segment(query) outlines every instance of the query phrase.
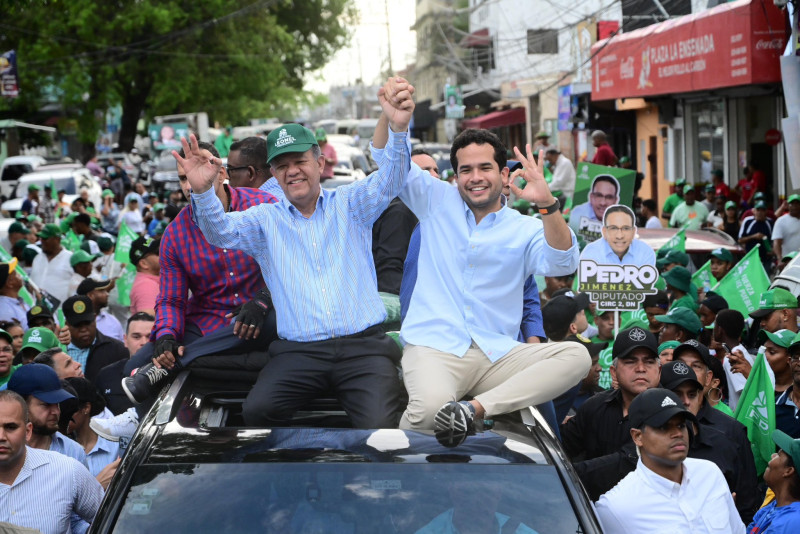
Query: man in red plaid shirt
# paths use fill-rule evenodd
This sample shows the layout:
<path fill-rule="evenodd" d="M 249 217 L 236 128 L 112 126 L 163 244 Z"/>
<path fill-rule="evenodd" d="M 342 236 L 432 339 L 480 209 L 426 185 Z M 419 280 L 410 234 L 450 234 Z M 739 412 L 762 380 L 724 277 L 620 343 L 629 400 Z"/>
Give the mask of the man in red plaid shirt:
<path fill-rule="evenodd" d="M 259 266 L 253 258 L 240 251 L 217 248 L 208 243 L 197 225 L 191 205 L 182 210 L 167 227 L 161 240 L 160 255 L 160 292 L 156 302 L 156 318 L 150 342 L 137 352 L 126 365 L 123 387 L 132 402 L 139 403 L 148 398 L 168 373 L 165 368 L 153 365 L 150 360 L 155 358 L 162 362 L 180 359 L 181 366 L 196 358 L 237 347 L 246 340 L 258 339 L 258 348 L 266 348 L 269 341 L 277 336 L 273 313 L 266 314 L 271 307 Z M 233 188 L 226 185 L 219 189 L 221 200 L 227 211 L 243 211 L 254 205 L 279 202 L 275 195 L 251 188 Z M 236 322 L 244 323 L 242 336 L 234 335 L 230 314 L 238 308 L 242 310 Z M 191 189 L 180 165 L 178 171 L 180 185 L 186 198 L 190 199 Z M 200 147 L 218 158 L 217 149 L 209 143 L 200 143 Z M 222 182 L 227 178 L 227 170 L 222 168 L 217 178 Z M 190 344 L 201 337 L 202 343 Z M 129 374 L 138 367 L 135 377 Z"/>

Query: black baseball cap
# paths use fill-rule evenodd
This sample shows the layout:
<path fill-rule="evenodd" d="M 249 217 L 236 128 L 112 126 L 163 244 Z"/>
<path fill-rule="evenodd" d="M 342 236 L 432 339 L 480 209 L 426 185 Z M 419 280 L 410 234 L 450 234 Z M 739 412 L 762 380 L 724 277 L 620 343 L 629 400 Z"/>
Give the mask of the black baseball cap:
<path fill-rule="evenodd" d="M 676 415 L 683 415 L 691 421 L 696 421 L 695 416 L 685 408 L 680 398 L 673 392 L 663 388 L 653 388 L 645 391 L 636 396 L 631 403 L 628 411 L 629 419 L 632 428 L 640 429 L 644 426 L 649 426 L 655 428 L 661 427 Z"/>
<path fill-rule="evenodd" d="M 577 313 L 589 307 L 589 299 L 588 294 L 576 294 L 571 291 L 550 299 L 542 308 L 543 325 L 547 336 L 552 339 L 559 340 L 565 336 L 570 325 L 573 321 Z"/>
<path fill-rule="evenodd" d="M 96 280 L 90 277 L 85 279 L 81 282 L 77 288 L 76 293 L 78 295 L 86 295 L 90 292 L 97 289 L 111 289 L 115 283 L 111 280 Z"/>
<path fill-rule="evenodd" d="M 89 297 L 84 295 L 76 295 L 69 298 L 62 304 L 62 308 L 67 324 L 74 326 L 81 323 L 94 321 L 96 316 L 93 307 L 93 303 Z"/>
<path fill-rule="evenodd" d="M 616 336 L 612 350 L 612 357 L 615 359 L 623 359 L 636 349 L 643 348 L 651 352 L 654 356 L 658 357 L 658 343 L 656 337 L 648 330 L 637 326 L 621 331 Z"/>
<path fill-rule="evenodd" d="M 700 384 L 694 371 L 691 367 L 681 360 L 674 360 L 663 365 L 661 369 L 661 384 L 664 388 L 672 391 L 680 385 L 686 382 L 692 382 L 699 389 L 703 389 L 703 386 Z"/>
<path fill-rule="evenodd" d="M 45 303 L 41 301 L 37 301 L 30 309 L 26 314 L 27 324 L 28 322 L 29 328 L 37 318 L 43 317 L 47 317 L 50 321 L 54 321 L 53 316 L 53 312 Z"/>
<path fill-rule="evenodd" d="M 684 342 L 673 350 L 673 360 L 677 360 L 680 356 L 682 354 L 686 352 L 696 352 L 707 367 L 713 370 L 715 362 L 718 363 L 720 362 L 710 355 L 709 349 L 704 345 L 696 340 L 692 339 Z M 715 377 L 717 374 L 715 371 Z"/>
<path fill-rule="evenodd" d="M 160 239 L 151 238 L 142 236 L 133 241 L 130 248 L 129 257 L 132 265 L 136 266 L 140 260 L 149 254 L 159 254 Z"/>

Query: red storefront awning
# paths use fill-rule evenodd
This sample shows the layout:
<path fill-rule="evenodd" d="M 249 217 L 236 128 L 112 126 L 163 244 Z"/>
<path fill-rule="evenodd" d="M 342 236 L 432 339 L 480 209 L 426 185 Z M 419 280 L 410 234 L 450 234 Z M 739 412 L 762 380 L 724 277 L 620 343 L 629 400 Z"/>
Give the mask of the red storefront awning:
<path fill-rule="evenodd" d="M 592 48 L 592 100 L 605 100 L 679 93 L 755 84 L 781 82 L 779 58 L 787 43 L 788 31 L 785 14 L 770 1 L 754 0 L 739 0 L 697 13 L 667 21 L 597 42 Z"/>
<path fill-rule="evenodd" d="M 525 108 L 520 107 L 501 111 L 492 112 L 475 118 L 462 121 L 462 126 L 466 128 L 490 129 L 518 124 L 524 124 L 526 121 Z"/>
<path fill-rule="evenodd" d="M 482 28 L 484 29 L 477 30 L 467 35 L 460 41 L 459 45 L 463 48 L 484 47 L 489 46 L 491 41 L 488 28 Z"/>

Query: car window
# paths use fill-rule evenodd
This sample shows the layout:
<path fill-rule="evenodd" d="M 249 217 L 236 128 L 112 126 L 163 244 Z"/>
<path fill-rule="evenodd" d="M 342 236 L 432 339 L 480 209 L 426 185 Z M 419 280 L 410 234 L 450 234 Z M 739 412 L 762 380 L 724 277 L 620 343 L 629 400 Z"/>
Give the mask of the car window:
<path fill-rule="evenodd" d="M 112 532 L 121 533 L 271 532 L 294 533 L 320 533 L 439 532 L 455 512 L 462 517 L 494 518 L 499 523 L 511 520 L 521 523 L 515 532 L 572 533 L 582 531 L 554 466 L 533 463 L 474 465 L 460 462 L 426 463 L 365 463 L 356 454 L 350 458 L 327 463 L 319 461 L 295 463 L 254 463 L 146 465 L 138 468 Z M 301 456 L 308 451 L 296 450 L 291 453 Z"/>
<path fill-rule="evenodd" d="M 32 180 L 25 180 L 24 184 L 18 185 L 18 193 L 24 190 L 27 191 L 27 187 L 32 184 L 37 184 L 42 188 L 46 185 L 50 184 L 51 180 L 53 181 L 54 189 L 56 191 L 63 189 L 68 194 L 72 195 L 77 194 L 76 189 L 76 180 L 71 176 L 52 178 L 45 176 Z"/>
<path fill-rule="evenodd" d="M 9 181 L 18 180 L 20 176 L 29 172 L 33 170 L 32 166 L 25 164 L 11 164 L 3 168 L 2 181 Z"/>

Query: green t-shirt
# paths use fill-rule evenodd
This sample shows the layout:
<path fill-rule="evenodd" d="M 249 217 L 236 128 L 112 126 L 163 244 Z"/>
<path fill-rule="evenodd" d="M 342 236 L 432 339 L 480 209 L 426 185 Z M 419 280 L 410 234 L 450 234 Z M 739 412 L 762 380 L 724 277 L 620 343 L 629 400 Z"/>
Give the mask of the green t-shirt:
<path fill-rule="evenodd" d="M 672 214 L 675 208 L 679 205 L 684 202 L 683 198 L 677 194 L 673 193 L 666 199 L 662 209 L 663 214 Z"/>
<path fill-rule="evenodd" d="M 715 405 L 712 407 L 722 412 L 731 417 L 734 417 L 734 414 L 732 410 L 725 403 L 721 402 L 720 402 Z"/>
<path fill-rule="evenodd" d="M 688 230 L 697 230 L 701 229 L 707 218 L 709 213 L 707 208 L 701 202 L 695 202 L 691 207 L 684 202 L 677 206 L 672 213 L 670 220 L 670 226 L 677 228 L 685 228 Z"/>
<path fill-rule="evenodd" d="M 23 365 L 19 364 L 15 366 L 12 366 L 9 372 L 6 376 L 2 377 L 0 377 L 0 385 L 4 390 L 6 385 L 15 371 L 20 367 Z"/>
<path fill-rule="evenodd" d="M 684 307 L 696 312 L 698 311 L 698 305 L 696 301 L 690 294 L 686 294 L 673 302 L 669 309 L 670 310 L 680 307 Z"/>

